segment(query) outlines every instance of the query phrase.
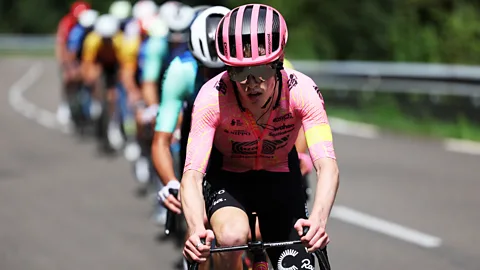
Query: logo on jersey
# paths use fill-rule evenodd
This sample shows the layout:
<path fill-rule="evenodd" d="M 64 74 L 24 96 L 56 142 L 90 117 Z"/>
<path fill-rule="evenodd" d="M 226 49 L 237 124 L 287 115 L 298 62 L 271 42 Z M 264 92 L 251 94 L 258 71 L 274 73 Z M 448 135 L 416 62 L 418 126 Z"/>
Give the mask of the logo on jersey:
<path fill-rule="evenodd" d="M 220 79 L 215 85 L 216 90 L 222 93 L 222 94 L 226 94 L 227 89 L 227 85 L 224 83 L 222 79 Z"/>
<path fill-rule="evenodd" d="M 298 79 L 296 75 L 294 74 L 290 74 L 290 76 L 287 82 L 288 88 L 290 91 L 293 87 L 297 86 L 298 82 Z"/>
<path fill-rule="evenodd" d="M 295 257 L 299 254 L 299 252 L 293 249 L 287 249 L 283 251 L 280 256 L 277 263 L 277 268 L 280 270 L 298 270 L 298 267 L 297 267 L 291 263 L 284 262 L 285 259 L 290 257 L 294 258 Z M 289 260 L 292 261 L 292 259 Z"/>
<path fill-rule="evenodd" d="M 229 124 L 232 126 L 236 126 L 234 125 L 239 126 L 243 126 L 243 124 L 241 120 L 237 119 L 232 119 L 231 123 Z"/>
<path fill-rule="evenodd" d="M 273 136 L 274 137 L 286 134 L 291 132 L 295 129 L 295 125 L 293 124 L 287 125 L 283 124 L 282 126 L 276 127 L 274 128 L 272 132 L 269 133 L 269 136 Z"/>
<path fill-rule="evenodd" d="M 277 123 L 275 122 L 285 121 L 289 119 L 293 119 L 293 114 L 291 113 L 287 113 L 289 114 L 286 114 L 282 116 L 274 118 L 273 121 L 273 122 Z"/>
<path fill-rule="evenodd" d="M 258 141 L 238 142 L 232 140 L 232 155 L 244 155 L 240 157 L 238 156 L 233 156 L 239 158 L 248 158 L 257 156 L 258 146 Z M 263 140 L 261 155 L 266 155 L 261 157 L 266 157 L 274 155 L 276 150 L 280 149 L 284 147 L 288 144 L 289 135 L 286 136 L 281 138 L 277 140 Z"/>
<path fill-rule="evenodd" d="M 272 140 L 274 141 L 269 140 L 265 140 L 263 143 L 262 148 L 262 154 L 269 155 L 273 155 L 277 149 L 279 149 L 285 147 L 288 141 L 289 135 L 286 136 L 278 140 Z"/>
<path fill-rule="evenodd" d="M 257 142 L 258 141 L 240 142 L 232 141 L 232 152 L 233 154 L 252 155 L 256 155 L 258 147 Z"/>
<path fill-rule="evenodd" d="M 316 91 L 318 95 L 321 99 L 323 101 L 324 100 L 320 90 L 319 90 L 318 86 L 314 85 L 313 86 L 314 90 Z"/>
<path fill-rule="evenodd" d="M 251 133 L 245 130 L 233 130 L 229 132 L 229 133 L 233 135 L 246 136 L 251 135 Z"/>

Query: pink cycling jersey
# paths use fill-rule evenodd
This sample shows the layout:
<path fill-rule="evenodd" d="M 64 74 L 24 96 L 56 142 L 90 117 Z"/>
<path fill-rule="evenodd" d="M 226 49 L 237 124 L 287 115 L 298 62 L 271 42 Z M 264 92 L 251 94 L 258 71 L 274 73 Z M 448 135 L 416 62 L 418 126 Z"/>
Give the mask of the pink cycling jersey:
<path fill-rule="evenodd" d="M 253 170 L 263 170 L 275 172 L 289 172 L 288 155 L 294 146 L 301 124 L 303 126 L 310 156 L 313 162 L 318 159 L 325 157 L 335 159 L 331 131 L 324 106 L 324 100 L 315 83 L 307 76 L 299 72 L 287 68 L 282 72 L 283 86 L 281 93 L 280 106 L 273 110 L 270 115 L 265 129 L 261 129 L 257 124 L 253 116 L 247 109 L 244 113 L 239 108 L 231 82 L 226 71 L 208 81 L 201 89 L 195 101 L 192 116 L 192 125 L 188 140 L 186 161 L 184 171 L 193 170 L 205 173 L 212 147 L 217 148 L 223 157 L 222 169 L 227 171 L 242 172 Z"/>

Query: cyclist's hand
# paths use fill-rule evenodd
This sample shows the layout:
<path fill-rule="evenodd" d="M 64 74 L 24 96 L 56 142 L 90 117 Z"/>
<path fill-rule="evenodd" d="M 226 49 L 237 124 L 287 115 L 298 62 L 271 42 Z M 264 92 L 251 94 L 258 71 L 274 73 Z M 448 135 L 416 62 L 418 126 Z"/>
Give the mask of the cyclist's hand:
<path fill-rule="evenodd" d="M 129 92 L 127 96 L 127 101 L 130 107 L 134 107 L 137 103 L 137 102 L 141 100 L 142 96 L 140 92 L 140 90 L 136 90 Z"/>
<path fill-rule="evenodd" d="M 203 229 L 196 232 L 191 235 L 186 242 L 184 247 L 183 254 L 190 262 L 195 262 L 200 263 L 205 262 L 210 255 L 211 244 L 214 238 L 214 233 L 210 230 Z M 202 244 L 200 239 L 205 239 L 205 244 Z"/>
<path fill-rule="evenodd" d="M 323 223 L 319 220 L 304 219 L 300 219 L 295 223 L 294 228 L 296 229 L 301 240 L 307 248 L 309 252 L 313 252 L 317 250 L 325 247 L 330 241 L 329 237 L 325 230 L 325 223 Z M 308 233 L 303 237 L 303 227 L 309 227 Z"/>
<path fill-rule="evenodd" d="M 178 214 L 181 214 L 181 203 L 178 198 L 177 198 L 171 194 L 170 193 L 169 189 L 174 189 L 178 191 L 180 187 L 180 183 L 176 180 L 172 180 L 158 192 L 158 199 L 170 210 Z"/>

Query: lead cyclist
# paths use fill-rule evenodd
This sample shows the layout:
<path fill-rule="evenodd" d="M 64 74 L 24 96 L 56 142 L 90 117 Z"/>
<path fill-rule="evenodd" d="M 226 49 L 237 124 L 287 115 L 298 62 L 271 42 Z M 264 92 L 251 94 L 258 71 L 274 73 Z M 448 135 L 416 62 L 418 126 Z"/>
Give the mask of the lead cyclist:
<path fill-rule="evenodd" d="M 201 89 L 194 103 L 191 130 L 188 138 L 187 153 L 180 191 L 182 207 L 188 226 L 189 237 L 185 244 L 183 253 L 188 260 L 203 263 L 208 257 L 214 235 L 218 245 L 225 246 L 246 244 L 249 233 L 248 213 L 257 212 L 261 235 L 265 242 L 301 239 L 306 248 L 298 247 L 274 248 L 267 251 L 274 269 L 310 268 L 315 266 L 311 252 L 320 249 L 326 256 L 326 247 L 330 240 L 326 231 L 327 222 L 339 186 L 339 173 L 332 141 L 332 135 L 321 94 L 312 79 L 297 71 L 283 68 L 284 49 L 288 36 L 286 23 L 280 13 L 272 7 L 261 4 L 249 4 L 235 8 L 222 19 L 216 32 L 216 50 L 219 57 L 227 66 L 227 70 L 207 82 Z M 303 126 L 310 156 L 316 170 L 317 184 L 312 213 L 306 211 L 306 198 L 302 187 L 298 156 L 294 144 L 301 125 Z M 241 269 L 241 251 L 221 255 L 221 263 L 215 265 L 215 269 Z M 212 230 L 206 230 L 203 217 L 205 210 Z M 308 233 L 302 237 L 302 227 L 309 227 Z M 207 240 L 202 245 L 201 239 Z"/>

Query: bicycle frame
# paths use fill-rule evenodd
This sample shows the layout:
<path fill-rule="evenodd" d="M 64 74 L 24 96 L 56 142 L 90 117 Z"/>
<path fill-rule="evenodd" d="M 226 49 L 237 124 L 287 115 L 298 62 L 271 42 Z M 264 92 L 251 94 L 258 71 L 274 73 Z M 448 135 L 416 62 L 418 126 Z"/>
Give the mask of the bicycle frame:
<path fill-rule="evenodd" d="M 266 258 L 266 249 L 274 247 L 279 247 L 302 244 L 301 240 L 297 240 L 280 242 L 274 242 L 266 243 L 260 240 L 256 239 L 255 229 L 256 225 L 256 213 L 252 213 L 249 217 L 249 222 L 250 228 L 252 235 L 252 240 L 245 245 L 234 246 L 213 248 L 210 249 L 210 253 L 216 253 L 238 251 L 245 251 L 250 252 L 254 255 L 253 266 L 252 270 L 261 270 L 268 269 L 268 264 Z M 317 258 L 317 260 L 320 264 L 320 270 L 330 270 L 330 266 L 327 258 L 325 254 L 319 250 L 318 250 L 313 253 Z M 198 263 L 194 262 L 189 264 L 188 270 L 198 270 Z M 307 233 L 309 228 L 304 226 L 303 233 L 304 236 Z M 201 239 L 201 243 L 205 244 L 205 240 Z"/>

